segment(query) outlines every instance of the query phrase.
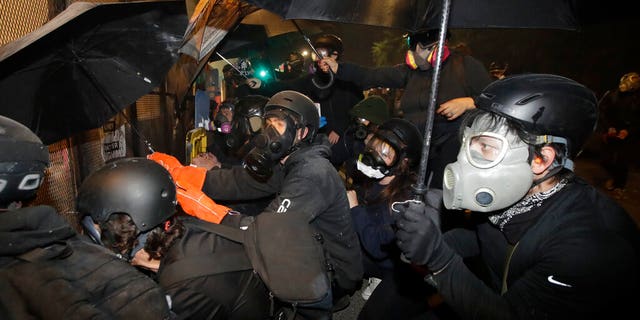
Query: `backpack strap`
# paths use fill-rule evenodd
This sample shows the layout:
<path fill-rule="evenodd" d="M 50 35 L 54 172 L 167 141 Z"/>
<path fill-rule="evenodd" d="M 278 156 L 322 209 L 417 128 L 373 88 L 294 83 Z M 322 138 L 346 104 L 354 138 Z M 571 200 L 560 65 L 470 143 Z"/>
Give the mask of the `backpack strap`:
<path fill-rule="evenodd" d="M 216 234 L 235 242 L 240 243 L 244 243 L 244 230 L 226 225 L 222 224 L 206 223 L 192 223 L 188 221 L 183 222 L 187 226 L 204 231 Z"/>
<path fill-rule="evenodd" d="M 158 273 L 158 281 L 164 285 L 168 286 L 184 280 L 196 278 L 204 276 L 253 269 L 252 265 L 247 256 L 244 249 L 236 251 L 224 251 L 224 257 L 214 254 L 186 257 L 175 261 L 168 265 L 163 266 L 161 272 Z M 185 220 L 183 223 L 190 228 L 212 233 L 232 241 L 241 243 L 243 235 L 242 230 L 223 225 L 208 223 L 191 223 Z"/>

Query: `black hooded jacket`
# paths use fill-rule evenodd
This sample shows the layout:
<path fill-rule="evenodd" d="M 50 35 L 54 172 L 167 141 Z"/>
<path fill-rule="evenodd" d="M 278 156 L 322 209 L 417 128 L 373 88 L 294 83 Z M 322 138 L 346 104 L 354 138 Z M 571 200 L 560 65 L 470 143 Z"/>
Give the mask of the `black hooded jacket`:
<path fill-rule="evenodd" d="M 503 281 L 507 252 L 509 244 L 505 235 L 493 223 L 480 224 L 476 230 L 454 229 L 445 234 L 445 241 L 458 254 L 445 270 L 434 276 L 440 293 L 448 304 L 464 318 L 483 319 L 624 319 L 637 312 L 635 306 L 640 286 L 640 233 L 637 226 L 621 207 L 579 179 L 571 183 L 543 202 L 541 207 L 524 214 L 540 214 L 517 239 L 517 245 L 510 260 L 504 289 Z M 485 277 L 477 278 L 462 261 L 463 257 L 479 256 L 486 267 Z"/>
<path fill-rule="evenodd" d="M 38 206 L 0 213 L 0 319 L 166 319 L 171 317 L 165 295 L 155 282 L 106 249 L 81 238 L 52 207 Z"/>
<path fill-rule="evenodd" d="M 260 215 L 272 215 L 288 217 L 293 224 L 300 223 L 310 224 L 323 238 L 323 244 L 335 273 L 335 280 L 342 289 L 355 290 L 360 283 L 363 274 L 359 242 L 352 223 L 345 187 L 339 175 L 328 159 L 330 151 L 325 137 L 324 143 L 302 148 L 292 153 L 283 165 L 276 165 L 273 176 L 265 183 L 257 181 L 242 167 L 234 167 L 230 169 L 215 169 L 208 171 L 203 189 L 208 196 L 215 200 L 255 199 L 270 195 L 276 195 Z M 276 237 L 274 232 L 273 242 L 281 243 L 282 250 L 286 250 L 288 244 L 297 240 L 287 237 L 287 232 L 277 232 L 283 237 Z"/>

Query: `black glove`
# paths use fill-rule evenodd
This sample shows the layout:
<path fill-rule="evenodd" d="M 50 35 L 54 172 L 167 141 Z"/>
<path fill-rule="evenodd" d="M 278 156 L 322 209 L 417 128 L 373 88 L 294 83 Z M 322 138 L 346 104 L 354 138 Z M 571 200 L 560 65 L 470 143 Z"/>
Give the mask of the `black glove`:
<path fill-rule="evenodd" d="M 442 240 L 442 235 L 440 230 L 439 205 L 441 197 L 437 200 L 438 208 L 419 202 L 411 202 L 407 205 L 400 206 L 397 208 L 400 213 L 397 223 L 398 230 L 396 234 L 398 247 L 402 250 L 406 258 L 415 264 L 421 265 L 425 265 L 433 272 L 443 269 L 452 260 L 454 253 Z M 437 202 L 432 198 L 426 197 L 430 203 Z"/>

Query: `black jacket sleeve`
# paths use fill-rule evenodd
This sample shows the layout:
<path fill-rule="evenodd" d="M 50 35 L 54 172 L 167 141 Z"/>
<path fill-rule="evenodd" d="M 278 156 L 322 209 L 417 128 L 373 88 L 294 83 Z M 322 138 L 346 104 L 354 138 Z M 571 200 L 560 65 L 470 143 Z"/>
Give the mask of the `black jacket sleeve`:
<path fill-rule="evenodd" d="M 390 67 L 368 68 L 354 64 L 345 62 L 339 63 L 339 65 L 336 77 L 341 80 L 355 83 L 359 87 L 366 89 L 377 87 L 400 88 L 404 88 L 410 71 L 405 65 L 398 65 Z"/>
<path fill-rule="evenodd" d="M 265 182 L 258 181 L 249 174 L 246 169 L 241 166 L 235 166 L 228 168 L 212 169 L 207 172 L 202 190 L 205 194 L 214 200 L 248 200 L 261 198 L 275 194 L 279 189 L 285 176 L 281 166 L 278 165 L 274 167 L 274 173 L 270 179 Z"/>

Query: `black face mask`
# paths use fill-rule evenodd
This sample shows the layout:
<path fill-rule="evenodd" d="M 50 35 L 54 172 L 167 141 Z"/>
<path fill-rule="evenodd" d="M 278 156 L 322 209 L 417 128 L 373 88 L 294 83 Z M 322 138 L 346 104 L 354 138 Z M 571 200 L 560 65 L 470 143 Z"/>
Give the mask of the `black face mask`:
<path fill-rule="evenodd" d="M 289 119 L 287 119 L 287 128 L 282 136 L 273 126 L 268 126 L 264 128 L 262 133 L 255 136 L 252 140 L 254 147 L 247 155 L 244 160 L 244 166 L 252 175 L 260 180 L 266 180 L 272 175 L 274 166 L 283 158 L 290 153 L 295 137 L 295 124 Z"/>
<path fill-rule="evenodd" d="M 368 127 L 361 123 L 356 125 L 356 128 L 354 133 L 354 137 L 359 140 L 364 140 L 368 134 L 369 132 Z"/>
<path fill-rule="evenodd" d="M 355 118 L 349 127 L 349 128 L 353 133 L 355 139 L 360 140 L 364 140 L 370 132 L 370 128 L 362 122 L 364 121 L 358 118 Z"/>
<path fill-rule="evenodd" d="M 236 150 L 246 143 L 249 140 L 250 136 L 247 129 L 246 124 L 245 126 L 242 120 L 240 121 L 235 121 L 232 123 L 231 132 L 225 136 L 225 143 L 227 147 L 231 150 Z"/>
<path fill-rule="evenodd" d="M 221 132 L 227 134 L 231 131 L 231 123 L 225 116 L 220 113 L 218 114 L 217 114 L 214 120 L 214 123 L 217 129 Z"/>

